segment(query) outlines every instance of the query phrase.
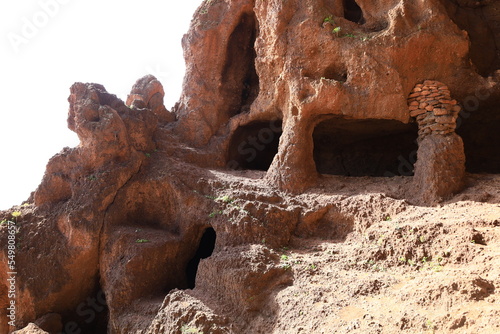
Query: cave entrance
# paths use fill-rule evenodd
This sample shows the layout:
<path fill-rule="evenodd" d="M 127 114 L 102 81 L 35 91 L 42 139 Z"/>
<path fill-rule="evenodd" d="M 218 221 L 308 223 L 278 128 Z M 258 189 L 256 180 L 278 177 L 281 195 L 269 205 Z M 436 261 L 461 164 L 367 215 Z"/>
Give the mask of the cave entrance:
<path fill-rule="evenodd" d="M 235 131 L 231 139 L 228 152 L 228 160 L 227 167 L 230 169 L 237 169 L 258 170 L 267 171 L 271 164 L 275 156 L 278 152 L 279 140 L 282 133 L 282 120 L 274 120 L 272 121 L 256 121 L 240 127 Z"/>
<path fill-rule="evenodd" d="M 204 232 L 201 238 L 197 249 L 195 254 L 193 258 L 188 262 L 186 272 L 187 285 L 188 289 L 194 289 L 195 287 L 196 277 L 199 263 L 201 259 L 205 259 L 211 256 L 215 247 L 216 239 L 216 233 L 213 228 L 209 227 Z"/>
<path fill-rule="evenodd" d="M 73 309 L 69 312 L 61 313 L 61 321 L 62 329 L 56 332 L 70 333 L 93 334 L 106 334 L 107 332 L 109 312 L 104 292 L 97 281 L 96 289 L 86 298 L 79 303 L 77 308 Z"/>
<path fill-rule="evenodd" d="M 355 23 L 362 24 L 364 23 L 363 13 L 362 10 L 355 0 L 343 0 L 344 14 L 344 18 Z"/>
<path fill-rule="evenodd" d="M 465 111 L 461 113 L 457 125 L 457 134 L 461 136 L 464 143 L 464 150 L 466 158 L 466 171 L 470 173 L 481 173 L 500 174 L 500 107 L 492 100 L 499 101 L 492 98 L 491 101 L 483 102 L 478 110 L 469 112 Z"/>
<path fill-rule="evenodd" d="M 256 52 L 254 46 L 257 34 L 257 21 L 253 12 L 249 13 L 243 13 L 238 24 L 230 36 L 227 47 L 225 63 L 222 74 L 222 96 L 226 102 L 227 110 L 227 115 L 229 118 L 238 114 L 249 110 L 250 106 L 258 95 L 259 91 L 259 79 L 255 67 Z"/>
<path fill-rule="evenodd" d="M 330 118 L 319 123 L 316 127 L 313 134 L 314 148 L 314 158 L 318 173 L 325 174 L 351 176 L 393 176 L 400 175 L 413 176 L 413 166 L 416 160 L 418 128 L 416 124 L 406 124 L 393 120 L 349 120 L 337 118 Z"/>

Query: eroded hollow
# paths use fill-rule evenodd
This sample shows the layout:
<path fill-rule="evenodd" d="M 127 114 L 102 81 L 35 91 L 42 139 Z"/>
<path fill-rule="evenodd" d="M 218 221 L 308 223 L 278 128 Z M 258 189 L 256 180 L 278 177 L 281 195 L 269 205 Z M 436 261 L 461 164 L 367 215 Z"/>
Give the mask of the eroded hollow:
<path fill-rule="evenodd" d="M 77 307 L 68 312 L 61 313 L 62 331 L 64 333 L 98 334 L 103 334 L 107 333 L 109 311 L 107 306 L 106 297 L 103 291 L 97 282 L 96 288 L 88 297 L 80 301 Z"/>
<path fill-rule="evenodd" d="M 254 46 L 257 33 L 257 21 L 253 12 L 242 14 L 238 24 L 230 36 L 227 47 L 225 64 L 222 74 L 222 95 L 226 102 L 227 108 L 227 116 L 231 117 L 248 110 L 251 105 L 258 95 L 259 91 L 259 79 L 255 67 L 256 52 Z"/>
<path fill-rule="evenodd" d="M 199 263 L 201 259 L 205 259 L 211 256 L 214 250 L 216 241 L 216 233 L 213 228 L 209 227 L 204 232 L 200 240 L 198 247 L 194 256 L 187 264 L 186 273 L 187 285 L 188 289 L 195 289 L 196 277 Z"/>
<path fill-rule="evenodd" d="M 500 108 L 494 98 L 487 102 L 482 102 L 477 110 L 468 112 L 466 108 L 473 109 L 474 105 L 465 105 L 465 110 L 461 112 L 457 124 L 457 134 L 462 137 L 464 144 L 464 149 L 466 157 L 466 170 L 471 173 L 485 173 L 500 174 Z"/>
<path fill-rule="evenodd" d="M 465 3 L 463 1 L 451 0 L 440 0 L 445 6 L 450 17 L 460 29 L 467 31 L 471 43 L 470 52 L 470 59 L 475 66 L 479 74 L 486 76 L 494 72 L 495 70 L 500 69 L 500 14 L 500 1 L 477 1 Z"/>
<path fill-rule="evenodd" d="M 346 19 L 351 21 L 355 23 L 363 24 L 364 22 L 363 14 L 362 10 L 355 0 L 343 0 L 344 12 L 344 16 Z"/>
<path fill-rule="evenodd" d="M 243 169 L 252 170 L 258 170 L 267 171 L 278 151 L 279 140 L 282 133 L 282 124 L 281 120 L 274 120 L 272 121 L 256 121 L 240 127 L 234 132 L 229 146 L 228 153 L 227 168 L 239 170 Z"/>
<path fill-rule="evenodd" d="M 338 66 L 334 65 L 330 65 L 324 70 L 323 75 L 324 78 L 341 82 L 346 82 L 348 77 L 347 70 Z"/>
<path fill-rule="evenodd" d="M 314 148 L 314 158 L 318 173 L 325 174 L 351 176 L 394 176 L 398 175 L 409 176 L 413 175 L 413 166 L 416 161 L 417 143 L 417 124 L 406 124 L 392 120 L 349 120 L 338 118 L 330 118 L 318 124 L 313 132 Z"/>

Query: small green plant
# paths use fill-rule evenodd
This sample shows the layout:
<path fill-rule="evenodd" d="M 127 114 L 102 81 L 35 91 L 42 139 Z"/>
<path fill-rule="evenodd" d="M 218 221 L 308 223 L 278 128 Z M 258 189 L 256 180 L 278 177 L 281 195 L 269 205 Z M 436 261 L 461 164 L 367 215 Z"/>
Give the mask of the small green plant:
<path fill-rule="evenodd" d="M 425 328 L 429 330 L 433 330 L 434 332 L 435 326 L 433 322 L 434 321 L 429 320 L 426 320 L 425 324 Z"/>
<path fill-rule="evenodd" d="M 419 239 L 421 243 L 425 243 L 426 241 L 426 237 L 422 235 L 422 236 L 419 237 Z"/>
<path fill-rule="evenodd" d="M 407 259 L 405 257 L 401 257 L 400 256 L 399 261 L 402 262 L 406 263 Z"/>
<path fill-rule="evenodd" d="M 12 217 L 14 218 L 18 218 L 17 217 L 21 216 L 22 213 L 19 211 L 15 211 L 12 213 Z"/>
<path fill-rule="evenodd" d="M 214 200 L 218 201 L 222 201 L 224 203 L 231 203 L 235 200 L 231 198 L 227 195 L 225 195 L 220 197 L 219 197 Z"/>
<path fill-rule="evenodd" d="M 209 215 L 210 218 L 213 218 L 218 215 L 222 215 L 223 213 L 223 211 L 221 210 L 216 210 L 212 211 Z"/>
<path fill-rule="evenodd" d="M 30 205 L 30 203 L 26 203 L 22 204 L 22 207 L 29 207 Z"/>
<path fill-rule="evenodd" d="M 334 33 L 338 36 L 341 30 L 341 28 L 342 27 L 339 26 L 335 27 L 332 31 L 332 33 Z"/>
<path fill-rule="evenodd" d="M 281 255 L 280 259 L 283 261 L 288 261 L 289 260 L 289 256 L 284 254 L 282 255 Z"/>
<path fill-rule="evenodd" d="M 414 260 L 410 259 L 408 259 L 407 262 L 410 266 L 415 266 L 415 264 L 416 264 Z"/>
<path fill-rule="evenodd" d="M 93 175 L 89 175 L 87 178 L 88 180 L 93 181 L 97 180 L 97 177 L 96 176 L 92 174 Z"/>
<path fill-rule="evenodd" d="M 326 23 L 330 23 L 334 25 L 335 25 L 334 18 L 333 20 L 333 15 L 331 15 L 329 16 L 324 18 L 323 22 L 324 24 Z"/>
<path fill-rule="evenodd" d="M 385 217 L 384 220 L 385 221 L 392 221 L 392 219 L 389 215 Z"/>
<path fill-rule="evenodd" d="M 181 333 L 184 334 L 201 334 L 200 330 L 194 327 L 186 326 L 188 325 L 183 325 L 181 328 Z"/>
<path fill-rule="evenodd" d="M 6 225 L 8 221 L 4 219 L 4 221 L 3 219 L 0 223 L 0 227 L 2 225 Z"/>
<path fill-rule="evenodd" d="M 144 152 L 145 156 L 149 158 L 150 156 L 151 158 L 151 153 L 145 152 L 145 154 Z"/>
<path fill-rule="evenodd" d="M 309 269 L 313 270 L 317 269 L 317 266 L 315 264 L 311 264 L 309 267 Z"/>
<path fill-rule="evenodd" d="M 356 38 L 356 35 L 351 33 L 348 33 L 343 36 L 343 37 Z"/>
<path fill-rule="evenodd" d="M 138 239 L 134 242 L 139 243 L 146 243 L 151 242 L 147 239 Z"/>

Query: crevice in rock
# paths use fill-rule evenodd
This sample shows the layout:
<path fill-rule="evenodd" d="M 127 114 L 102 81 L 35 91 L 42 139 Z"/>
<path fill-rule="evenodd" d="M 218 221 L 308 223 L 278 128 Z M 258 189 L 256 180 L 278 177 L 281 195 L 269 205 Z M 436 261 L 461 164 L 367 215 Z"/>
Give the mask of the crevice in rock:
<path fill-rule="evenodd" d="M 249 13 L 243 13 L 235 30 L 231 33 L 227 47 L 225 63 L 222 74 L 222 95 L 226 103 L 227 108 L 226 113 L 229 118 L 243 112 L 248 111 L 251 105 L 259 93 L 259 79 L 255 67 L 256 52 L 254 46 L 257 35 L 257 21 L 253 12 Z"/>
<path fill-rule="evenodd" d="M 282 124 L 281 120 L 275 120 L 273 121 L 256 121 L 240 127 L 235 131 L 231 139 L 228 152 L 227 168 L 231 169 L 237 169 L 258 170 L 267 171 L 278 151 L 279 140 L 282 133 Z"/>
<path fill-rule="evenodd" d="M 97 282 L 95 290 L 78 304 L 74 309 L 62 314 L 62 333 L 106 334 L 109 318 L 109 311 L 106 301 L 106 297 L 99 283 Z"/>
<path fill-rule="evenodd" d="M 355 23 L 362 24 L 365 22 L 363 17 L 363 13 L 362 10 L 355 0 L 343 0 L 344 12 L 344 16 L 346 19 Z"/>
<path fill-rule="evenodd" d="M 215 230 L 211 227 L 206 228 L 199 242 L 198 247 L 194 256 L 188 263 L 186 269 L 186 275 L 187 285 L 188 289 L 195 289 L 196 277 L 199 263 L 201 259 L 205 259 L 211 256 L 214 250 L 216 241 L 216 234 Z"/>
<path fill-rule="evenodd" d="M 463 139 L 466 159 L 466 171 L 472 173 L 485 173 L 500 174 L 500 109 L 497 104 L 492 101 L 487 104 L 483 101 L 476 111 L 470 111 L 464 110 L 459 116 L 456 133 Z M 465 105 L 466 109 L 471 106 Z"/>
<path fill-rule="evenodd" d="M 348 120 L 335 117 L 330 117 L 317 125 L 313 133 L 314 147 L 314 158 L 317 170 L 320 174 L 327 174 L 349 176 L 391 176 L 400 175 L 409 176 L 413 175 L 413 166 L 416 160 L 417 143 L 417 128 L 415 124 L 406 124 L 392 120 Z"/>

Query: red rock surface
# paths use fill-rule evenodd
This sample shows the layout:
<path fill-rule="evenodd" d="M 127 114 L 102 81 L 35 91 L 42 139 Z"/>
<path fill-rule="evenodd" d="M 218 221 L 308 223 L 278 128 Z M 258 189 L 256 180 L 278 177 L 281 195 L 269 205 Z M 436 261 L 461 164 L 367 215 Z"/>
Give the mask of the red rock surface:
<path fill-rule="evenodd" d="M 344 333 L 391 333 L 428 331 L 497 333 L 499 328 L 500 246 L 500 159 L 499 69 L 495 42 L 499 32 L 495 2 L 383 0 L 376 3 L 365 0 L 282 1 L 210 0 L 200 5 L 183 40 L 187 69 L 180 101 L 170 112 L 163 106 L 163 87 L 152 75 L 137 80 L 125 104 L 101 85 L 77 83 L 70 88 L 68 126 L 81 138 L 78 147 L 64 149 L 50 160 L 41 184 L 25 204 L 0 213 L 0 219 L 17 223 L 16 329 L 7 324 L 7 252 L 0 252 L 0 333 L 6 333 L 30 325 L 25 331 L 36 330 L 34 323 L 50 333 L 60 331 L 90 333 Z M 8 230 L 5 223 L 0 229 L 1 245 L 7 244 Z"/>

